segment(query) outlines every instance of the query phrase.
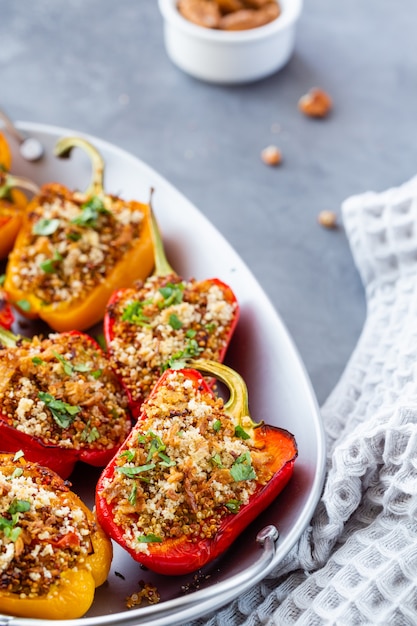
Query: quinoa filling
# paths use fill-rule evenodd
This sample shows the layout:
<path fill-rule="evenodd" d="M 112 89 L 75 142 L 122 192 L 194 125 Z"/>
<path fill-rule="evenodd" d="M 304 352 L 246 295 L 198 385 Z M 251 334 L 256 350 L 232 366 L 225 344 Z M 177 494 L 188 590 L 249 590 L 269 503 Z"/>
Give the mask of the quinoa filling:
<path fill-rule="evenodd" d="M 197 356 L 207 359 L 218 360 L 228 341 L 231 326 L 235 318 L 237 307 L 230 289 L 225 290 L 212 281 L 185 281 L 173 274 L 165 277 L 152 276 L 144 283 L 138 281 L 134 288 L 125 290 L 122 297 L 109 307 L 108 314 L 112 320 L 112 338 L 109 342 L 109 351 L 116 372 L 129 390 L 133 400 L 139 401 L 146 398 L 163 371 L 172 365 L 174 361 Z"/>
<path fill-rule="evenodd" d="M 183 537 L 192 542 L 212 538 L 217 532 L 226 516 L 238 512 L 258 489 L 272 478 L 270 454 L 258 447 L 250 434 L 235 424 L 224 410 L 223 400 L 215 397 L 199 385 L 198 381 L 187 378 L 182 370 L 172 370 L 164 382 L 144 404 L 145 418 L 138 422 L 118 456 L 114 474 L 104 481 L 102 495 L 111 507 L 114 523 L 123 530 L 125 543 L 137 552 L 148 552 L 150 544 Z"/>
<path fill-rule="evenodd" d="M 45 443 L 67 448 L 109 449 L 121 444 L 130 430 L 130 422 L 125 394 L 105 356 L 86 335 L 75 333 L 51 334 L 45 340 L 35 336 L 31 341 L 19 340 L 15 347 L 0 347 L 0 418 L 19 431 L 38 438 Z"/>
<path fill-rule="evenodd" d="M 1 459 L 0 469 L 0 590 L 29 598 L 46 595 L 53 584 L 58 582 L 62 572 L 84 563 L 91 550 L 90 536 L 93 530 L 83 509 L 75 505 L 69 496 L 69 486 L 53 473 L 35 464 L 28 463 L 22 466 L 13 462 L 13 455 L 7 455 L 8 460 Z"/>
<path fill-rule="evenodd" d="M 126 253 L 136 245 L 141 236 L 144 216 L 138 203 L 133 204 L 112 196 L 86 198 L 84 194 L 73 193 L 60 185 L 52 184 L 44 187 L 39 198 L 38 206 L 32 208 L 28 216 L 29 221 L 25 244 L 12 254 L 13 262 L 10 266 L 14 286 L 22 292 L 31 293 L 47 305 L 69 301 L 81 300 L 96 287 L 103 282 Z"/>

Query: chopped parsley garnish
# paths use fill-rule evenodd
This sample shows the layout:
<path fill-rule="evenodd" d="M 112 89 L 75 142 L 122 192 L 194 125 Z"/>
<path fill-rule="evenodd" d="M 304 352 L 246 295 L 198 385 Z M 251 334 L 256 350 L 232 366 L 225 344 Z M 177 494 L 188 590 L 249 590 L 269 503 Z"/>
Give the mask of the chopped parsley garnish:
<path fill-rule="evenodd" d="M 44 272 L 48 274 L 52 274 L 56 272 L 59 264 L 63 259 L 62 255 L 56 250 L 55 250 L 52 258 L 44 261 L 40 262 L 39 266 Z"/>
<path fill-rule="evenodd" d="M 72 423 L 76 415 L 81 411 L 81 407 L 72 405 L 56 399 L 53 395 L 43 392 L 39 392 L 38 395 L 39 399 L 44 402 L 46 407 L 50 410 L 55 421 L 61 428 L 68 428 Z"/>
<path fill-rule="evenodd" d="M 85 427 L 81 433 L 81 440 L 86 442 L 88 443 L 92 443 L 98 439 L 100 438 L 100 434 L 98 430 L 95 426 L 91 427 L 90 426 L 90 422 L 88 422 Z"/>
<path fill-rule="evenodd" d="M 3 531 L 4 535 L 13 542 L 17 540 L 23 529 L 17 525 L 20 518 L 20 514 L 29 511 L 31 507 L 30 501 L 16 499 L 11 502 L 7 512 L 11 516 L 11 520 L 5 517 L 0 517 L 0 531 Z"/>
<path fill-rule="evenodd" d="M 152 459 L 155 454 L 158 454 L 166 449 L 166 447 L 160 437 L 151 432 L 147 433 L 151 438 L 150 444 L 146 461 L 148 462 Z"/>
<path fill-rule="evenodd" d="M 189 339 L 184 350 L 179 351 L 172 356 L 166 363 L 162 365 L 162 371 L 169 369 L 181 369 L 186 367 L 188 361 L 194 357 L 198 356 L 205 348 L 200 347 L 198 343 L 195 339 Z"/>
<path fill-rule="evenodd" d="M 149 301 L 133 301 L 128 303 L 124 310 L 122 314 L 122 321 L 125 321 L 142 326 L 146 326 L 148 327 L 150 323 L 150 319 L 144 315 L 143 310 L 146 305 L 149 304 Z"/>
<path fill-rule="evenodd" d="M 244 430 L 242 426 L 238 425 L 235 428 L 235 433 L 234 431 L 235 436 L 241 438 L 239 439 L 245 440 L 250 439 L 250 435 Z"/>
<path fill-rule="evenodd" d="M 42 358 L 36 356 L 32 358 L 32 363 L 35 365 L 41 365 L 45 363 Z"/>
<path fill-rule="evenodd" d="M 250 453 L 248 451 L 238 457 L 233 464 L 230 470 L 230 474 L 235 482 L 252 480 L 256 479 L 256 475 L 251 463 Z"/>
<path fill-rule="evenodd" d="M 221 457 L 219 453 L 216 453 L 211 459 L 212 463 L 215 465 L 219 468 L 223 468 L 223 463 L 222 465 Z"/>
<path fill-rule="evenodd" d="M 171 467 L 176 465 L 176 463 L 175 461 L 170 459 L 167 455 L 162 452 L 160 452 L 159 451 L 158 456 L 163 460 L 159 462 L 159 465 L 163 467 Z"/>
<path fill-rule="evenodd" d="M 31 305 L 29 301 L 25 299 L 21 299 L 16 302 L 16 305 L 24 311 L 30 311 L 31 307 Z"/>
<path fill-rule="evenodd" d="M 140 535 L 137 537 L 137 541 L 141 543 L 160 543 L 162 542 L 162 538 L 158 536 L 151 533 L 147 535 Z"/>
<path fill-rule="evenodd" d="M 53 354 L 57 360 L 61 362 L 62 366 L 63 366 L 64 372 L 67 376 L 72 376 L 74 372 L 79 372 L 81 373 L 90 371 L 90 366 L 85 363 L 73 364 L 64 357 L 55 351 L 53 351 Z"/>
<path fill-rule="evenodd" d="M 137 492 L 137 486 L 138 485 L 134 484 L 131 490 L 130 494 L 128 498 L 129 503 L 133 506 L 136 504 Z"/>
<path fill-rule="evenodd" d="M 90 200 L 81 205 L 81 213 L 75 218 L 71 220 L 71 223 L 75 224 L 78 226 L 95 228 L 97 224 L 100 214 L 110 214 L 111 212 L 105 208 L 103 200 L 97 196 L 93 196 Z"/>
<path fill-rule="evenodd" d="M 185 287 L 184 283 L 180 282 L 175 284 L 169 282 L 166 286 L 159 288 L 159 291 L 163 297 L 163 301 L 158 301 L 158 307 L 162 309 L 176 304 L 180 304 L 183 299 L 183 294 Z"/>
<path fill-rule="evenodd" d="M 239 509 L 240 509 L 241 503 L 239 500 L 234 499 L 225 503 L 226 508 L 232 513 L 238 513 Z"/>
<path fill-rule="evenodd" d="M 129 477 L 133 477 L 144 472 L 150 471 L 156 467 L 155 463 L 148 463 L 141 466 L 136 466 L 132 467 L 128 466 L 123 466 L 117 467 L 117 471 Z"/>
<path fill-rule="evenodd" d="M 44 218 L 37 221 L 33 226 L 32 233 L 36 235 L 47 236 L 51 235 L 56 232 L 60 224 L 60 220 L 56 218 L 50 219 L 46 219 Z"/>
<path fill-rule="evenodd" d="M 178 317 L 176 314 L 171 314 L 168 322 L 171 327 L 175 330 L 178 330 L 182 328 L 183 324 L 183 323 Z"/>
<path fill-rule="evenodd" d="M 121 457 L 127 458 L 125 459 L 129 462 L 131 462 L 134 460 L 135 456 L 135 452 L 132 450 L 126 450 L 119 455 Z"/>

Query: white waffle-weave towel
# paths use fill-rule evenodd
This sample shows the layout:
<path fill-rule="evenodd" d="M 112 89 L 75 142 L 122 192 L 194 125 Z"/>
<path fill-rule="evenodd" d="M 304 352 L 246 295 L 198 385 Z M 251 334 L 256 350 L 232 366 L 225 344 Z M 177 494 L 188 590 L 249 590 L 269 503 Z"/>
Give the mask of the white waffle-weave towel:
<path fill-rule="evenodd" d="M 380 193 L 370 192 L 348 198 L 342 206 L 344 224 L 354 259 L 363 281 L 367 298 L 367 318 L 360 338 L 339 382 L 321 409 L 328 441 L 328 461 L 324 492 L 310 525 L 283 563 L 261 583 L 213 616 L 193 622 L 194 626 L 261 626 L 316 626 L 374 624 L 400 626 L 417 625 L 417 176 L 403 185 Z"/>

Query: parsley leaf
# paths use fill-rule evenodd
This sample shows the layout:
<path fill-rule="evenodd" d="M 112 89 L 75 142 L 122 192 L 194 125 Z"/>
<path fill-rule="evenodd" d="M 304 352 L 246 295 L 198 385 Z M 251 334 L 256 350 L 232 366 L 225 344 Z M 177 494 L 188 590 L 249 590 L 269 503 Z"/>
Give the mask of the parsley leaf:
<path fill-rule="evenodd" d="M 174 329 L 172 330 L 178 330 L 182 328 L 183 324 L 183 323 L 178 317 L 176 314 L 171 314 L 168 321 L 169 325 Z"/>
<path fill-rule="evenodd" d="M 128 303 L 123 311 L 122 316 L 122 321 L 127 321 L 131 323 L 143 326 L 149 326 L 150 320 L 147 316 L 144 315 L 143 310 L 144 306 L 150 302 L 148 301 L 133 301 Z"/>
<path fill-rule="evenodd" d="M 71 220 L 71 223 L 75 224 L 78 226 L 95 228 L 97 224 L 100 214 L 110 214 L 110 211 L 105 208 L 103 200 L 97 196 L 93 196 L 90 200 L 81 205 L 81 213 L 75 218 Z"/>
<path fill-rule="evenodd" d="M 137 537 L 137 541 L 141 543 L 160 543 L 162 542 L 162 538 L 151 533 L 147 535 L 140 535 Z"/>
<path fill-rule="evenodd" d="M 176 284 L 172 283 L 168 283 L 166 286 L 159 288 L 159 291 L 163 297 L 163 301 L 158 303 L 159 308 L 166 308 L 172 305 L 181 303 L 183 299 L 183 292 L 185 288 L 185 284 L 181 282 Z"/>
<path fill-rule="evenodd" d="M 53 395 L 43 392 L 39 392 L 38 395 L 39 399 L 44 402 L 45 406 L 50 410 L 55 421 L 61 428 L 68 428 L 72 423 L 76 415 L 81 411 L 81 407 L 72 405 L 56 399 Z"/>
<path fill-rule="evenodd" d="M 56 218 L 50 219 L 43 218 L 37 221 L 34 225 L 32 229 L 32 233 L 36 235 L 40 235 L 47 236 L 51 235 L 56 232 L 60 224 L 60 220 Z"/>
<path fill-rule="evenodd" d="M 230 469 L 230 473 L 232 477 L 235 482 L 252 480 L 256 479 L 256 475 L 252 466 L 251 461 L 250 453 L 248 451 L 238 457 L 235 461 Z"/>
<path fill-rule="evenodd" d="M 119 472 L 131 478 L 138 474 L 152 470 L 156 467 L 155 463 L 148 463 L 141 466 L 136 466 L 132 467 L 128 466 L 121 466 L 116 468 Z"/>
<path fill-rule="evenodd" d="M 245 440 L 250 439 L 250 435 L 244 430 L 242 426 L 238 425 L 235 428 L 234 435 L 239 438 L 243 440 Z"/>
<path fill-rule="evenodd" d="M 58 263 L 63 260 L 63 258 L 61 254 L 56 250 L 55 250 L 52 258 L 48 259 L 44 261 L 40 262 L 39 266 L 45 273 L 52 274 L 56 272 Z"/>

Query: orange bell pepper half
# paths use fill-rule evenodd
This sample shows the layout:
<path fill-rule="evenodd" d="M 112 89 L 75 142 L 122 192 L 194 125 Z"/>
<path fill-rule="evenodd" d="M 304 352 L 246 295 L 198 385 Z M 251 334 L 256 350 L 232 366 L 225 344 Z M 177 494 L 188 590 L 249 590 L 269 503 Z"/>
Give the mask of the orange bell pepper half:
<path fill-rule="evenodd" d="M 22 224 L 24 211 L 28 203 L 27 196 L 15 187 L 21 187 L 32 193 L 37 193 L 39 189 L 36 184 L 29 180 L 0 171 L 0 260 L 6 258 L 9 253 L 12 249 Z"/>
<path fill-rule="evenodd" d="M 69 484 L 49 469 L 25 460 L 21 453 L 14 454 L 0 454 L 0 484 L 2 491 L 0 502 L 0 551 L 4 557 L 0 582 L 0 614 L 46 620 L 59 619 L 77 619 L 85 614 L 93 602 L 96 587 L 104 583 L 108 575 L 112 559 L 112 545 L 90 510 L 70 488 Z M 65 541 L 69 525 L 71 529 L 71 542 Z M 19 577 L 14 573 L 19 570 Z"/>
<path fill-rule="evenodd" d="M 126 201 L 118 197 L 106 194 L 103 189 L 104 163 L 101 156 L 93 146 L 82 138 L 70 137 L 59 140 L 54 153 L 60 157 L 67 157 L 74 147 L 78 146 L 86 151 L 92 160 L 93 172 L 91 184 L 84 193 L 73 191 L 57 183 L 46 184 L 29 204 L 13 250 L 9 256 L 4 287 L 14 305 L 28 318 L 41 318 L 53 329 L 60 332 L 76 329 L 83 330 L 91 327 L 103 318 L 107 302 L 115 289 L 131 285 L 134 280 L 147 278 L 153 267 L 153 246 L 151 238 L 149 220 L 149 206 L 135 201 Z"/>
<path fill-rule="evenodd" d="M 237 372 L 217 362 L 199 359 L 191 362 L 190 369 L 166 370 L 143 405 L 141 416 L 124 444 L 99 478 L 96 491 L 96 507 L 98 519 L 104 530 L 136 560 L 152 571 L 170 575 L 182 575 L 198 570 L 225 552 L 241 533 L 278 495 L 290 479 L 297 455 L 297 446 L 293 435 L 284 429 L 252 421 L 249 415 L 246 385 Z M 227 403 L 215 396 L 200 372 L 213 376 L 225 384 L 230 394 Z"/>
<path fill-rule="evenodd" d="M 10 170 L 12 158 L 11 150 L 4 134 L 0 132 L 0 169 L 4 171 Z"/>

